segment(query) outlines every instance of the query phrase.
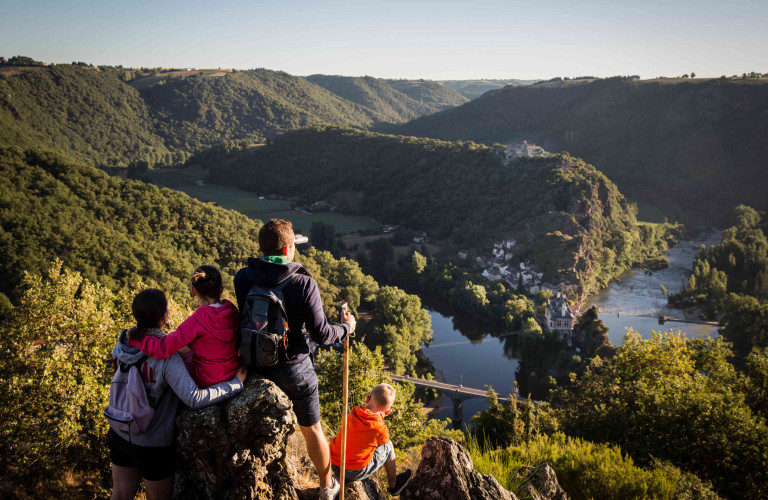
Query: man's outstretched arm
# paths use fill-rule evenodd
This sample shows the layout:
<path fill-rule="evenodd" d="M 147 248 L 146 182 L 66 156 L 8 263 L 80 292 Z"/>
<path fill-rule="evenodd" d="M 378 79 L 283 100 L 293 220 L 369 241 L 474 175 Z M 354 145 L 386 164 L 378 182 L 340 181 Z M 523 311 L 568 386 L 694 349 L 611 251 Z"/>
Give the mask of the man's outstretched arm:
<path fill-rule="evenodd" d="M 321 345 L 329 345 L 340 341 L 354 329 L 349 323 L 331 324 L 328 320 L 323 310 L 323 306 L 318 287 L 316 282 L 313 279 L 309 281 L 305 303 L 305 322 L 307 330 L 311 338 L 317 343 Z"/>

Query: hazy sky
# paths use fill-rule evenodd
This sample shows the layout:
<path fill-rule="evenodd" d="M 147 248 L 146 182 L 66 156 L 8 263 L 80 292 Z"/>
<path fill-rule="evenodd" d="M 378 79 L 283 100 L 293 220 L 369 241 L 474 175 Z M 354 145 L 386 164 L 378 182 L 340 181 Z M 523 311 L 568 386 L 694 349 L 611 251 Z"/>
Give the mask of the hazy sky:
<path fill-rule="evenodd" d="M 713 1 L 709 0 L 555 0 L 523 1 L 482 0 L 458 2 L 450 0 L 310 1 L 299 0 L 253 1 L 80 1 L 0 0 L 0 56 L 25 55 L 47 62 L 83 61 L 95 64 L 156 67 L 245 68 L 264 67 L 302 76 L 315 73 L 439 79 L 496 78 L 543 78 L 588 75 L 603 76 L 638 74 L 643 77 L 672 76 L 693 71 L 704 77 L 755 71 L 768 73 L 768 0 Z"/>

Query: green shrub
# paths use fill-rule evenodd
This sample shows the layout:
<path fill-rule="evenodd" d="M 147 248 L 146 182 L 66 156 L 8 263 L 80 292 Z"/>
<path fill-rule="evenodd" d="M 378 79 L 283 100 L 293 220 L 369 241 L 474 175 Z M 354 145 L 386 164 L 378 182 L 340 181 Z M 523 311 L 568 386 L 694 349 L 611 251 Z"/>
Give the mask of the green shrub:
<path fill-rule="evenodd" d="M 718 498 L 709 487 L 691 474 L 687 474 L 668 464 L 660 464 L 648 469 L 640 468 L 616 446 L 594 443 L 578 438 L 571 438 L 559 432 L 550 436 L 540 435 L 527 442 L 500 449 L 488 449 L 475 438 L 469 437 L 467 444 L 476 469 L 484 474 L 492 474 L 507 488 L 513 491 L 520 489 L 521 479 L 514 474 L 522 467 L 547 463 L 555 470 L 559 482 L 570 498 L 576 500 L 585 499 L 620 499 L 647 498 L 670 499 L 690 495 L 686 498 Z"/>

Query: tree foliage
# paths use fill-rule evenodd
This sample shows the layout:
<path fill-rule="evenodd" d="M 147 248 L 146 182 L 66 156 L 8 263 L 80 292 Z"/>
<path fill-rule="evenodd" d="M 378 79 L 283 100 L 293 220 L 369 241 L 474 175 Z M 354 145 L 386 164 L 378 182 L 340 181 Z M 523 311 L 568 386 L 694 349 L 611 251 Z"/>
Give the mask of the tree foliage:
<path fill-rule="evenodd" d="M 19 302 L 5 321 L 0 324 L 0 469 L 4 477 L 3 488 L 5 494 L 13 496 L 25 494 L 34 497 L 60 497 L 62 484 L 56 481 L 71 473 L 76 483 L 83 478 L 78 496 L 98 495 L 102 477 L 106 478 L 108 462 L 104 440 L 107 424 L 101 413 L 107 404 L 112 370 L 110 354 L 120 330 L 132 323 L 129 319 L 131 297 L 127 290 L 115 293 L 103 286 L 83 278 L 81 274 L 63 268 L 58 260 L 47 268 L 44 275 L 25 273 L 21 284 Z M 189 313 L 170 299 L 171 324 L 177 325 Z"/>
<path fill-rule="evenodd" d="M 40 274 L 54 258 L 60 257 L 65 266 L 78 271 L 91 282 L 100 282 L 115 291 L 141 280 L 158 285 L 175 296 L 188 297 L 187 282 L 192 269 L 204 263 L 215 263 L 222 269 L 226 286 L 231 287 L 231 277 L 256 250 L 257 235 L 260 224 L 240 214 L 197 201 L 181 193 L 136 181 L 124 181 L 93 168 L 77 164 L 59 155 L 37 150 L 23 150 L 13 147 L 0 147 L 0 259 L 4 264 L 0 270 L 0 292 L 8 294 L 16 288 L 24 271 Z"/>
<path fill-rule="evenodd" d="M 371 311 L 373 318 L 369 327 L 365 330 L 367 341 L 371 346 L 381 346 L 382 350 L 394 373 L 399 374 L 409 373 L 413 374 L 418 361 L 415 354 L 420 348 L 422 343 L 427 343 L 432 340 L 431 320 L 426 310 L 422 308 L 421 301 L 417 296 L 408 294 L 401 289 L 389 286 L 385 286 L 380 289 L 372 306 Z"/>
<path fill-rule="evenodd" d="M 655 333 L 651 339 L 643 341 L 637 333 L 630 332 L 615 357 L 607 362 L 596 357 L 586 372 L 568 388 L 559 392 L 556 402 L 564 408 L 561 422 L 566 432 L 594 441 L 616 443 L 636 459 L 646 463 L 653 457 L 670 461 L 677 466 L 713 483 L 718 491 L 731 498 L 757 498 L 765 496 L 768 470 L 768 430 L 765 419 L 751 410 L 743 390 L 744 380 L 727 361 L 730 352 L 721 339 L 705 339 L 689 340 L 677 333 Z"/>
<path fill-rule="evenodd" d="M 734 225 L 724 230 L 721 241 L 707 249 L 702 246 L 694 262 L 694 268 L 685 289 L 669 298 L 669 303 L 677 307 L 692 306 L 702 306 L 705 315 L 711 318 L 721 318 L 723 326 L 721 333 L 728 341 L 732 342 L 737 366 L 743 368 L 745 359 L 755 345 L 760 348 L 768 346 L 768 270 L 768 226 L 763 214 L 742 204 L 734 210 Z"/>

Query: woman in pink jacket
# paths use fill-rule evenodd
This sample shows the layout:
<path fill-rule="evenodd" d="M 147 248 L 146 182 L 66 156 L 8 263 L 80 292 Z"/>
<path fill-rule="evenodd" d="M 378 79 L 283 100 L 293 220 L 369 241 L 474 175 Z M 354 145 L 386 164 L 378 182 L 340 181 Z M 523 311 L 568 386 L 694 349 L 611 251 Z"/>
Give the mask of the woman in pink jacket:
<path fill-rule="evenodd" d="M 236 341 L 239 324 L 239 314 L 237 308 L 230 301 L 221 299 L 223 288 L 221 273 L 214 265 L 202 265 L 196 269 L 191 278 L 190 291 L 200 305 L 193 314 L 178 326 L 175 331 L 162 338 L 147 336 L 140 341 L 130 340 L 130 345 L 157 359 L 165 359 L 187 346 L 191 349 L 191 353 L 182 353 L 192 378 L 201 389 L 233 378 L 238 368 Z"/>

